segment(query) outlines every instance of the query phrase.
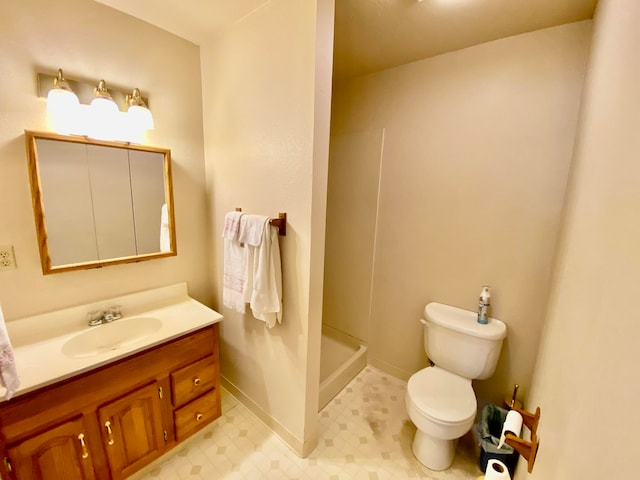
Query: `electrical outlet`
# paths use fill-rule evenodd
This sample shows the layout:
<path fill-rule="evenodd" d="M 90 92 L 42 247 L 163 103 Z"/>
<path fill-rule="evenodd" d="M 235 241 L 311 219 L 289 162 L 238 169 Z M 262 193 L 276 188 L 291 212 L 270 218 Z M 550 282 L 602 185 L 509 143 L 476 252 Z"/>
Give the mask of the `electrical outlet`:
<path fill-rule="evenodd" d="M 5 246 L 0 245 L 0 271 L 7 270 L 11 270 L 16 268 L 16 264 L 14 251 L 13 246 L 9 245 L 3 245 Z"/>

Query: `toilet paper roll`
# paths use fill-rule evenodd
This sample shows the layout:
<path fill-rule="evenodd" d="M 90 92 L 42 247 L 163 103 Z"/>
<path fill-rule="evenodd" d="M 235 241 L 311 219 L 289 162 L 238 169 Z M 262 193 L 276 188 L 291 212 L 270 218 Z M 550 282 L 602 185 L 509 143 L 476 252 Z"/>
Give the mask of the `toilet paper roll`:
<path fill-rule="evenodd" d="M 522 427 L 523 422 L 523 418 L 521 414 L 514 410 L 510 410 L 507 414 L 503 427 L 498 448 L 501 448 L 505 441 L 506 433 L 513 433 L 517 437 L 520 435 Z"/>
<path fill-rule="evenodd" d="M 488 462 L 485 474 L 485 480 L 511 480 L 509 472 L 506 466 L 498 460 L 492 459 Z"/>

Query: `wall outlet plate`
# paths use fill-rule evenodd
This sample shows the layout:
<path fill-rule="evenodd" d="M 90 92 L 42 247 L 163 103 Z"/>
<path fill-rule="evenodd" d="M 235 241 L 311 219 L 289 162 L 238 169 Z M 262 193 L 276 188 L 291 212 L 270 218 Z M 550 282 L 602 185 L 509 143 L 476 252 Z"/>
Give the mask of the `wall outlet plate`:
<path fill-rule="evenodd" d="M 16 269 L 16 264 L 14 251 L 13 246 L 9 245 L 0 245 L 0 271 Z"/>

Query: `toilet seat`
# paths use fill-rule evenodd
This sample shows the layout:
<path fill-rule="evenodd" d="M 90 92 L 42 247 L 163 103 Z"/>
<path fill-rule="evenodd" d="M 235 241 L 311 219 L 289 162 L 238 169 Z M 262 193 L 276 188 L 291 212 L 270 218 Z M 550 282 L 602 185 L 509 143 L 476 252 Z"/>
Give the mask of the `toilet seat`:
<path fill-rule="evenodd" d="M 470 380 L 451 373 L 436 366 L 432 366 L 419 371 L 410 377 L 407 387 L 408 396 L 414 406 L 419 412 L 433 421 L 442 424 L 457 424 L 464 423 L 475 417 L 477 409 L 477 402 Z"/>

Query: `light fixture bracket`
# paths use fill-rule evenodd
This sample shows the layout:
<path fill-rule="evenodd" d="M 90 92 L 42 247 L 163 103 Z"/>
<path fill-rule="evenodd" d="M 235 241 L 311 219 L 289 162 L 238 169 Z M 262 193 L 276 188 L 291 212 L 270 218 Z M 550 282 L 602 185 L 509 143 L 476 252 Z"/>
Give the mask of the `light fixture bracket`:
<path fill-rule="evenodd" d="M 96 98 L 102 98 L 113 101 L 113 99 L 108 90 L 106 87 L 106 83 L 102 78 L 94 89 L 94 94 Z"/>
<path fill-rule="evenodd" d="M 142 97 L 139 88 L 134 88 L 132 93 L 126 95 L 126 99 L 128 106 L 138 106 L 148 108 L 147 104 Z"/>
<path fill-rule="evenodd" d="M 59 89 L 67 91 L 73 91 L 66 80 L 64 78 L 62 69 L 58 69 L 57 75 L 56 76 L 53 81 L 53 87 L 51 88 L 58 89 Z"/>

